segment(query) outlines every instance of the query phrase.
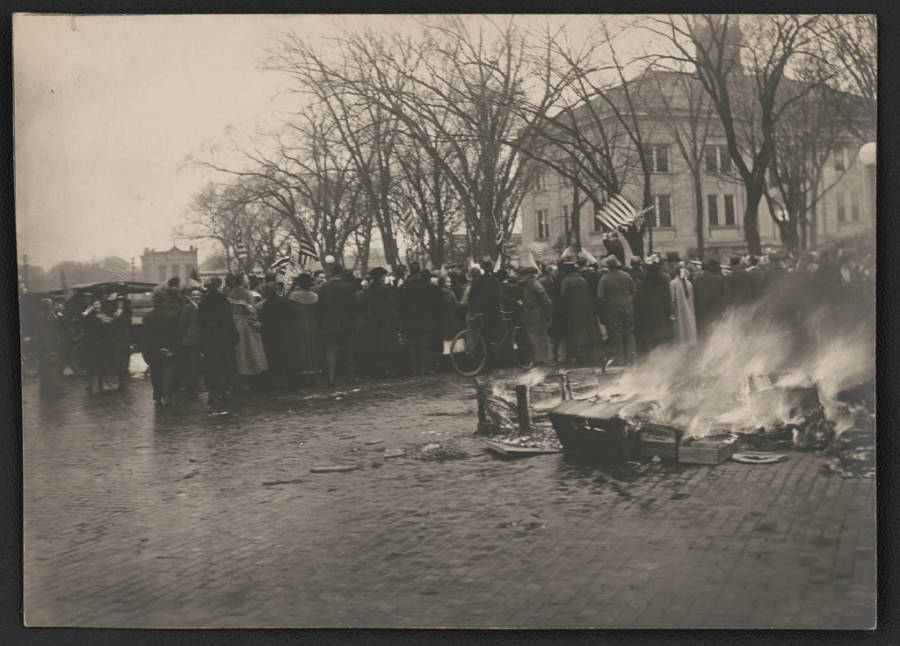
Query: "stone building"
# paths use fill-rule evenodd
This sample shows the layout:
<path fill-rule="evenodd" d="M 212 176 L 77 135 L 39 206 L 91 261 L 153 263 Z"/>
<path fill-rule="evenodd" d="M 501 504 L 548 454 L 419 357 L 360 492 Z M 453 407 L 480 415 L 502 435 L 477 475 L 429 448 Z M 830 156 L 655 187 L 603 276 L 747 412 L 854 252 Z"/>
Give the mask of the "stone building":
<path fill-rule="evenodd" d="M 147 282 L 160 283 L 166 282 L 171 277 L 178 276 L 183 286 L 191 276 L 192 272 L 198 267 L 197 250 L 194 246 L 190 246 L 188 250 L 182 250 L 174 246 L 166 251 L 157 251 L 146 248 L 141 258 L 143 280 Z"/>
<path fill-rule="evenodd" d="M 638 122 L 652 163 L 651 187 L 654 209 L 650 214 L 653 253 L 678 252 L 683 259 L 697 253 L 697 200 L 692 175 L 675 138 L 671 119 L 689 119 L 689 94 L 704 91 L 699 86 L 685 90 L 684 79 L 671 72 L 649 71 L 630 82 L 641 89 L 643 98 L 634 102 Z M 704 256 L 726 258 L 733 253 L 746 253 L 743 217 L 746 197 L 743 184 L 733 167 L 716 114 L 712 111 L 700 127 L 706 133 L 701 161 Z M 808 247 L 814 247 L 829 239 L 853 236 L 874 225 L 874 192 L 867 169 L 858 161 L 861 142 L 847 135 L 824 165 L 820 186 L 829 188 L 807 217 L 810 221 Z M 547 167 L 523 202 L 521 210 L 522 249 L 529 249 L 539 258 L 553 261 L 575 235 L 569 234 L 574 189 L 571 180 Z M 604 256 L 603 234 L 609 230 L 595 216 L 595 203 L 603 203 L 607 196 L 600 193 L 595 202 L 584 200 L 579 211 L 580 244 L 598 257 Z M 623 168 L 631 165 L 621 192 L 638 210 L 643 201 L 643 174 L 635 166 L 636 152 L 619 127 L 617 155 Z M 780 232 L 763 197 L 758 208 L 758 226 L 762 247 L 781 247 Z M 599 98 L 590 111 L 613 131 L 617 130 L 615 113 Z M 583 107 L 575 111 L 575 121 L 590 133 L 597 121 Z M 621 87 L 607 93 L 622 111 L 630 104 L 616 99 L 616 92 L 622 95 Z M 649 235 L 644 233 L 644 253 L 650 249 Z M 659 109 L 663 96 L 667 100 L 665 112 Z M 740 39 L 740 31 L 735 29 L 733 37 Z"/>

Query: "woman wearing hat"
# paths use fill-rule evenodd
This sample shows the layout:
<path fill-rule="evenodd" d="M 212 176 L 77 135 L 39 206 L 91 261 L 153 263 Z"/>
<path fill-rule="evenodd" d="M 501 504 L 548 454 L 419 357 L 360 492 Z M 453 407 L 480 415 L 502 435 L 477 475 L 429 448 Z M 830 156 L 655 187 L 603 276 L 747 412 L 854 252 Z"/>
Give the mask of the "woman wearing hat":
<path fill-rule="evenodd" d="M 261 327 L 258 318 L 254 295 L 248 287 L 248 282 L 245 274 L 238 274 L 235 278 L 235 285 L 228 294 L 228 299 L 232 307 L 232 316 L 238 332 L 238 343 L 235 349 L 237 375 L 242 378 L 246 387 L 251 387 L 251 382 L 256 382 L 254 378 L 268 369 L 261 333 Z"/>

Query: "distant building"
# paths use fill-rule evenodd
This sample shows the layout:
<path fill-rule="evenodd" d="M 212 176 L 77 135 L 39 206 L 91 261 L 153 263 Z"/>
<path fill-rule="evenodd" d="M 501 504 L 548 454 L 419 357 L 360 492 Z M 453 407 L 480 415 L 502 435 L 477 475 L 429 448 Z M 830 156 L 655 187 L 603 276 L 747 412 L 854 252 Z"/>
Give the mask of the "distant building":
<path fill-rule="evenodd" d="M 652 232 L 652 250 L 659 253 L 676 252 L 688 258 L 697 252 L 697 204 L 690 171 L 660 113 L 656 94 L 665 93 L 672 113 L 686 119 L 686 98 L 677 75 L 671 72 L 649 71 L 632 81 L 633 85 L 655 88 L 640 100 L 638 118 L 651 158 L 651 187 L 654 209 L 649 215 Z M 726 258 L 731 254 L 747 252 L 743 216 L 745 205 L 744 187 L 733 171 L 724 136 L 715 114 L 711 114 L 712 123 L 703 153 L 702 200 L 705 255 Z M 873 225 L 874 204 L 866 188 L 865 170 L 858 160 L 859 142 L 847 135 L 825 165 L 820 185 L 829 189 L 810 214 L 810 248 L 829 240 L 856 235 Z M 572 181 L 547 168 L 522 203 L 522 245 L 540 259 L 555 260 L 572 236 L 570 211 L 573 200 Z M 579 210 L 579 231 L 582 246 L 599 258 L 606 254 L 602 239 L 608 229 L 595 216 L 592 202 L 588 199 Z M 781 245 L 780 233 L 763 198 L 758 209 L 758 229 L 762 247 Z M 639 172 L 630 174 L 621 192 L 635 207 L 642 203 L 643 178 Z M 592 110 L 616 132 L 616 114 L 598 98 Z M 736 56 L 740 46 L 741 30 L 732 30 L 725 45 Z M 628 106 L 619 96 L 623 92 L 615 87 L 607 93 L 623 112 Z M 620 145 L 623 166 L 627 155 L 634 157 L 633 147 L 624 139 Z M 592 130 L 592 120 L 583 106 L 580 112 L 587 130 Z M 643 248 L 647 251 L 649 236 L 645 234 Z M 597 200 L 602 203 L 608 196 L 600 194 Z"/>
<path fill-rule="evenodd" d="M 143 280 L 147 282 L 160 283 L 166 282 L 171 277 L 178 276 L 183 284 L 191 277 L 191 273 L 198 267 L 197 250 L 194 246 L 190 246 L 188 250 L 182 250 L 174 246 L 169 251 L 157 251 L 146 248 L 141 258 Z"/>

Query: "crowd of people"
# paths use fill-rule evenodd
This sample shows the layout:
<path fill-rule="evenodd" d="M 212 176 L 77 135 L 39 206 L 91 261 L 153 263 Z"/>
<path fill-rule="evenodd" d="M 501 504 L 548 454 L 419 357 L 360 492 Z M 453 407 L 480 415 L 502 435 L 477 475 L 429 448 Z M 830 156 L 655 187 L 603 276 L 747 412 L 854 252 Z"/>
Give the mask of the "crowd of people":
<path fill-rule="evenodd" d="M 599 263 L 588 254 L 566 254 L 555 264 L 495 270 L 490 258 L 468 268 L 451 266 L 433 272 L 414 262 L 404 266 L 371 269 L 364 278 L 339 266 L 298 275 L 286 285 L 274 273 L 264 277 L 232 274 L 182 288 L 176 277 L 153 291 L 153 309 L 144 317 L 139 345 L 150 372 L 156 405 L 170 406 L 175 391 L 205 392 L 212 407 L 243 393 L 273 389 L 295 389 L 313 386 L 321 376 L 332 388 L 339 378 L 426 374 L 447 368 L 453 337 L 475 321 L 490 345 L 513 320 L 526 331 L 535 364 L 627 365 L 664 343 L 698 344 L 728 307 L 753 303 L 784 274 L 814 276 L 830 283 L 874 282 L 874 258 L 837 248 L 791 256 L 778 254 L 733 256 L 724 268 L 715 260 L 681 260 L 675 253 L 632 260 L 627 268 L 619 254 L 612 253 Z M 127 383 L 131 314 L 125 294 L 115 294 L 94 303 L 82 313 L 86 329 L 85 363 L 91 393 L 102 374 L 118 374 L 120 387 Z M 53 316 L 48 307 L 39 317 L 38 337 L 44 340 L 43 356 L 53 351 Z"/>

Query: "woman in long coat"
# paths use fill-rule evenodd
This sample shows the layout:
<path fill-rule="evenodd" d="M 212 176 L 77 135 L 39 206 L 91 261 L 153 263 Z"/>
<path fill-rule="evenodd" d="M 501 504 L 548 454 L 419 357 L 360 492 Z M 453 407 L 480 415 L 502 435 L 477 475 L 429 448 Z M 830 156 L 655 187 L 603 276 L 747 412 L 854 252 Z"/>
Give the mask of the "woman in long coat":
<path fill-rule="evenodd" d="M 552 303 L 544 288 L 536 277 L 537 272 L 536 268 L 522 268 L 523 279 L 522 284 L 522 306 L 520 316 L 520 321 L 527 333 L 531 347 L 533 360 L 538 364 L 550 362 L 550 347 L 547 326 L 550 322 L 552 314 Z"/>
<path fill-rule="evenodd" d="M 288 298 L 292 303 L 290 324 L 294 350 L 292 372 L 300 377 L 301 381 L 311 383 L 315 376 L 319 374 L 322 368 L 322 342 L 320 334 L 318 318 L 318 294 L 311 290 L 315 281 L 311 275 L 305 273 L 298 276 L 293 283 L 295 287 Z"/>
<path fill-rule="evenodd" d="M 678 343 L 690 346 L 697 346 L 697 334 L 694 310 L 693 285 L 689 279 L 689 272 L 682 262 L 677 269 L 677 275 L 669 282 L 673 316 L 675 320 L 676 338 Z"/>
<path fill-rule="evenodd" d="M 385 284 L 386 270 L 381 267 L 376 267 L 369 271 L 370 286 L 362 293 L 360 312 L 362 319 L 362 326 L 360 338 L 364 340 L 374 370 L 378 376 L 389 376 L 394 358 L 399 348 L 398 337 L 400 326 L 396 291 Z"/>
<path fill-rule="evenodd" d="M 567 360 L 588 363 L 596 361 L 601 338 L 594 310 L 594 300 L 587 282 L 576 270 L 575 264 L 571 262 L 562 262 L 561 266 L 565 275 L 560 286 L 560 297 L 563 307 Z"/>
<path fill-rule="evenodd" d="M 236 371 L 238 376 L 249 382 L 251 378 L 264 372 L 268 369 L 256 308 L 253 293 L 248 289 L 246 276 L 241 274 L 236 277 L 236 286 L 229 292 L 228 299 L 232 306 L 232 315 L 238 334 L 238 342 L 235 348 Z"/>

